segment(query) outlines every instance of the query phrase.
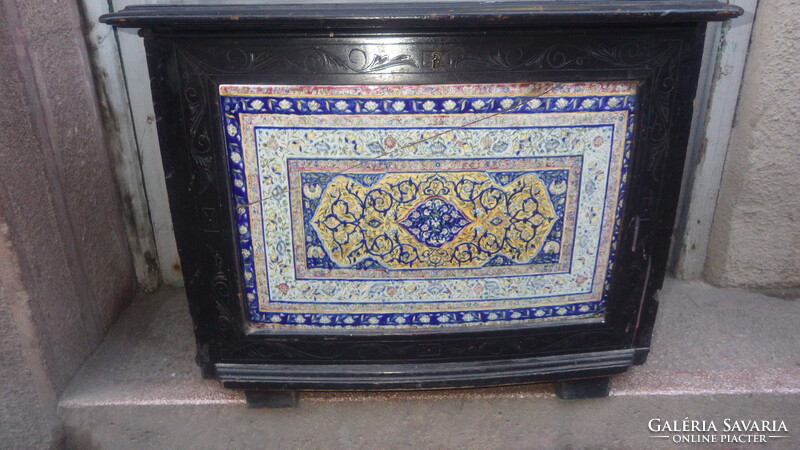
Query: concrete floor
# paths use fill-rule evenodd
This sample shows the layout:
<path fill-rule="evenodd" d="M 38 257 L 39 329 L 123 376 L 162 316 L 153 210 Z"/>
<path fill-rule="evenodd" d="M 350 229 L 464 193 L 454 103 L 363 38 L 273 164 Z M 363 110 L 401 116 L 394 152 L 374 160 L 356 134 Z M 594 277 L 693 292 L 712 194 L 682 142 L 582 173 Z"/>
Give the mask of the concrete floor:
<path fill-rule="evenodd" d="M 678 445 L 647 430 L 650 419 L 714 421 L 722 434 L 723 420 L 783 420 L 788 430 L 787 437 L 769 439 L 761 448 L 800 448 L 800 299 L 794 292 L 783 293 L 780 298 L 734 290 L 717 289 L 704 284 L 667 280 L 661 295 L 661 303 L 650 361 L 614 379 L 610 398 L 561 402 L 548 384 L 486 389 L 375 393 L 302 393 L 298 408 L 271 410 L 246 409 L 242 393 L 224 389 L 216 381 L 202 380 L 193 361 L 194 343 L 183 290 L 169 288 L 138 300 L 114 326 L 99 349 L 83 367 L 61 399 L 59 413 L 66 426 L 68 447 L 75 448 L 583 448 L 671 448 Z"/>

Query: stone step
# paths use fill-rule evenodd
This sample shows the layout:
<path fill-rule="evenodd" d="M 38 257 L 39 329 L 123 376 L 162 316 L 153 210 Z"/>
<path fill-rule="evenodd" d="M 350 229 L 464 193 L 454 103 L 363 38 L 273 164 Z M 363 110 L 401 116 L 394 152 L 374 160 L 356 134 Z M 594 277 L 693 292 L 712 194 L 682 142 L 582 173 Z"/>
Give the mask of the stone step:
<path fill-rule="evenodd" d="M 138 299 L 110 331 L 102 345 L 84 366 L 60 400 L 59 413 L 65 423 L 68 447 L 75 448 L 560 448 L 674 448 L 673 439 L 726 439 L 725 448 L 754 445 L 731 440 L 767 440 L 765 448 L 800 448 L 800 302 L 795 295 L 779 298 L 668 279 L 662 292 L 659 316 L 649 362 L 613 379 L 609 398 L 567 401 L 557 399 L 550 384 L 479 389 L 399 392 L 301 392 L 298 407 L 278 409 L 247 409 L 242 392 L 224 389 L 215 381 L 201 379 L 199 369 L 193 364 L 194 342 L 183 290 L 168 288 Z M 782 420 L 788 431 L 725 433 L 725 420 Z M 651 432 L 647 425 L 687 420 L 714 422 L 718 432 Z"/>

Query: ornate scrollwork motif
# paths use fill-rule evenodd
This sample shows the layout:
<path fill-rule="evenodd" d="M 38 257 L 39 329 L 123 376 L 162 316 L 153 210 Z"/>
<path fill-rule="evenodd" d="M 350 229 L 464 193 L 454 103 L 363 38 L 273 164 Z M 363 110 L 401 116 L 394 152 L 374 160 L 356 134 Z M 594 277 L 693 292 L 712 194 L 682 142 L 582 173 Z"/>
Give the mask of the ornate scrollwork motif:
<path fill-rule="evenodd" d="M 209 123 L 208 110 L 210 106 L 206 94 L 206 84 L 203 70 L 190 60 L 184 59 L 184 69 L 181 73 L 183 90 L 182 96 L 186 106 L 184 113 L 188 124 L 189 146 L 189 154 L 194 164 L 192 170 L 191 180 L 192 184 L 191 189 L 199 193 L 203 193 L 212 185 L 215 178 L 213 171 L 214 155 L 208 129 L 213 125 Z"/>
<path fill-rule="evenodd" d="M 368 258 L 393 268 L 480 267 L 501 253 L 516 263 L 526 263 L 536 256 L 558 217 L 546 187 L 536 175 L 529 172 L 505 186 L 500 185 L 489 176 L 482 172 L 436 173 L 415 172 L 390 174 L 368 188 L 349 178 L 342 176 L 335 177 L 322 194 L 314 194 L 319 200 L 315 215 L 309 219 L 319 234 L 321 243 L 332 260 L 326 267 L 346 267 Z M 307 199 L 304 205 L 312 205 L 312 199 Z"/>
<path fill-rule="evenodd" d="M 471 68 L 482 67 L 506 71 L 510 70 L 559 69 L 570 65 L 579 66 L 583 65 L 585 57 L 581 55 L 580 47 L 569 45 L 555 44 L 544 49 L 531 52 L 524 48 L 520 47 L 489 52 L 464 54 L 453 58 L 453 66 L 457 69 L 469 70 Z"/>
<path fill-rule="evenodd" d="M 406 53 L 386 54 L 355 47 L 329 49 L 322 46 L 305 46 L 277 50 L 271 49 L 234 47 L 227 50 L 224 58 L 210 60 L 201 53 L 192 53 L 182 49 L 180 53 L 184 59 L 202 67 L 207 73 L 216 73 L 246 74 L 262 71 L 299 71 L 303 73 L 357 73 L 364 74 L 380 72 L 403 66 L 417 68 L 421 65 L 412 55 Z"/>
<path fill-rule="evenodd" d="M 379 54 L 369 54 L 364 50 L 357 48 L 351 49 L 345 59 L 333 53 L 319 48 L 311 48 L 302 50 L 305 55 L 302 66 L 310 72 L 343 70 L 347 72 L 364 73 L 373 73 L 400 66 L 418 67 L 418 64 L 411 55 L 401 54 L 390 56 Z"/>
<path fill-rule="evenodd" d="M 226 271 L 224 260 L 220 254 L 209 245 L 207 249 L 213 260 L 214 264 L 214 274 L 211 283 L 210 294 L 213 298 L 217 313 L 217 322 L 219 330 L 225 335 L 229 335 L 235 332 L 235 324 L 232 311 L 230 305 L 230 286 Z"/>

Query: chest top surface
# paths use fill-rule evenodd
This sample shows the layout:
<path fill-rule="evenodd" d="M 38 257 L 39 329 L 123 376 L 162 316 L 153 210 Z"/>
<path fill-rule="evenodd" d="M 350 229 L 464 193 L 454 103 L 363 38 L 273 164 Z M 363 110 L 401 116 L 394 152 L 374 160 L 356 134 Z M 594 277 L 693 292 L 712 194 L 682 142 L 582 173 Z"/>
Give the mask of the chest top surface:
<path fill-rule="evenodd" d="M 500 28 L 531 25 L 651 23 L 700 22 L 728 20 L 742 14 L 743 10 L 738 6 L 721 3 L 715 0 L 557 0 L 528 1 L 496 1 L 373 2 L 242 4 L 214 4 L 207 1 L 192 5 L 145 5 L 129 6 L 118 12 L 101 16 L 100 21 L 119 27 L 199 29 L 205 28 L 273 30 L 328 28 L 382 28 L 393 27 L 416 28 L 447 28 L 473 26 Z"/>

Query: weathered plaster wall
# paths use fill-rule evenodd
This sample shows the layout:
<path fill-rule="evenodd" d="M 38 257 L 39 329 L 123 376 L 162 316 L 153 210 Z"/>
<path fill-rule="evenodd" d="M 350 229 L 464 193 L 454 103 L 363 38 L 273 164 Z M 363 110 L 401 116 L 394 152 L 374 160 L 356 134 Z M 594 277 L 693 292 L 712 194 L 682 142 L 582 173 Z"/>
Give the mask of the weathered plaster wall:
<path fill-rule="evenodd" d="M 32 330 L 28 296 L 21 282 L 16 256 L 11 246 L 8 226 L 0 209 L 0 331 L 0 401 L 0 447 L 10 447 L 9 443 L 26 448 L 47 448 L 60 438 L 60 425 L 54 413 L 56 397 L 55 392 L 42 366 L 41 350 L 35 337 L 25 334 L 25 330 Z"/>
<path fill-rule="evenodd" d="M 712 283 L 726 286 L 772 288 L 800 286 L 800 162 L 800 28 L 796 26 L 800 13 L 800 0 L 768 0 L 759 3 L 748 59 L 711 235 L 705 270 L 706 278 Z"/>
<path fill-rule="evenodd" d="M 120 209 L 120 199 L 113 180 L 99 116 L 78 6 L 76 0 L 52 0 L 45 7 L 39 2 L 24 0 L 0 0 L 0 128 L 0 336 L 0 447 L 40 448 L 58 438 L 50 421 L 57 397 L 135 292 L 136 284 Z"/>

